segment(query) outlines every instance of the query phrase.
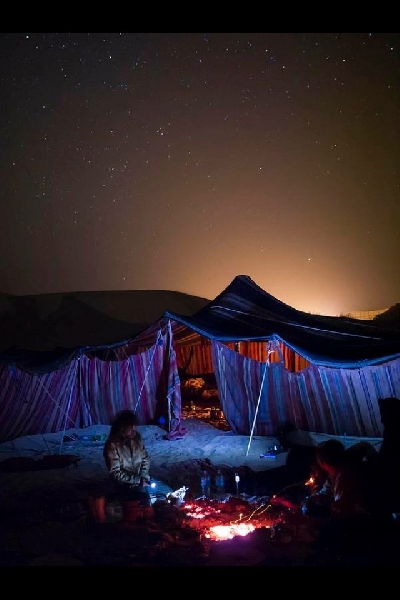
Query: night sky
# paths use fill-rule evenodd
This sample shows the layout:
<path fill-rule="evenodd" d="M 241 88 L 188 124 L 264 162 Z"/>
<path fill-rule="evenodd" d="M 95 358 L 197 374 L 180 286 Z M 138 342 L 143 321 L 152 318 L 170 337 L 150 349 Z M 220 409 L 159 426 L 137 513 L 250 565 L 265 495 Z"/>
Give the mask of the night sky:
<path fill-rule="evenodd" d="M 1 134 L 0 139 L 1 181 L 0 292 L 23 295 L 57 292 L 151 289 L 175 290 L 214 299 L 238 274 L 249 275 L 259 286 L 282 301 L 301 310 L 334 315 L 349 311 L 383 309 L 400 302 L 400 117 L 400 33 L 0 33 Z"/>

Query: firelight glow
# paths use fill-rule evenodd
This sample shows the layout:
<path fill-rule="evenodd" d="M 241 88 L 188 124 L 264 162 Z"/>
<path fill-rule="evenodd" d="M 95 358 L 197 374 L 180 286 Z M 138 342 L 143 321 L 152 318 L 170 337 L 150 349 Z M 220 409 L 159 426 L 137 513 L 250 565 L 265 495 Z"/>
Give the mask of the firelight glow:
<path fill-rule="evenodd" d="M 223 525 L 215 526 L 210 528 L 209 537 L 212 540 L 217 540 L 221 541 L 224 540 L 231 539 L 237 536 L 244 537 L 256 530 L 255 525 L 242 523 L 237 525 L 231 525 L 227 526 Z"/>

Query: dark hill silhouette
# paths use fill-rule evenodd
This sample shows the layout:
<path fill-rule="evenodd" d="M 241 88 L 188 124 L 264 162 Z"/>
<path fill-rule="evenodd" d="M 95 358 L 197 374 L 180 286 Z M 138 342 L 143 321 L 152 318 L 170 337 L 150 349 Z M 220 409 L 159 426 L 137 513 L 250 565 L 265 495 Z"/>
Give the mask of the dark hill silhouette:
<path fill-rule="evenodd" d="M 138 334 L 161 317 L 167 310 L 187 316 L 194 314 L 209 303 L 208 299 L 179 292 L 162 290 L 132 290 L 130 291 L 106 291 L 61 293 L 23 296 L 0 294 L 0 350 L 11 348 L 48 351 L 57 348 L 72 348 L 82 346 L 113 344 Z"/>
<path fill-rule="evenodd" d="M 391 307 L 386 311 L 376 316 L 373 320 L 378 326 L 385 328 L 400 329 L 400 303 L 397 303 Z"/>

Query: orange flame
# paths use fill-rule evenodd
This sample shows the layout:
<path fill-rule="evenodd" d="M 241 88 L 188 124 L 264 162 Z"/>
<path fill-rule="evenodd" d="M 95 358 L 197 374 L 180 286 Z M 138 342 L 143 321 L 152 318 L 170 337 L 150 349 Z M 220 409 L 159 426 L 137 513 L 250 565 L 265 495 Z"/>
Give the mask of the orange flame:
<path fill-rule="evenodd" d="M 261 527 L 271 528 L 271 519 L 267 517 L 266 513 L 268 506 L 262 505 L 252 510 L 250 506 L 248 511 L 241 511 L 234 515 L 231 511 L 227 511 L 218 504 L 213 506 L 211 502 L 204 502 L 200 505 L 193 503 L 189 503 L 184 506 L 186 515 L 189 519 L 189 526 L 202 532 L 203 539 L 211 541 L 221 541 L 231 539 L 238 536 L 244 537 Z"/>
<path fill-rule="evenodd" d="M 237 525 L 230 525 L 226 526 L 220 525 L 211 527 L 208 536 L 210 540 L 219 541 L 231 539 L 237 536 L 245 537 L 256 529 L 254 525 L 242 523 Z"/>

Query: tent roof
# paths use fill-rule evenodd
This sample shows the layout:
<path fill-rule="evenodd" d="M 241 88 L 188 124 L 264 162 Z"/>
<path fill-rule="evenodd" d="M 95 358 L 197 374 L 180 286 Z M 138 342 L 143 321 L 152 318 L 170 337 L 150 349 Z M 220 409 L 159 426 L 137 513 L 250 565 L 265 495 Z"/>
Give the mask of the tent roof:
<path fill-rule="evenodd" d="M 312 362 L 322 365 L 357 367 L 366 364 L 380 363 L 400 356 L 400 330 L 383 329 L 373 323 L 347 318 L 315 315 L 298 310 L 283 303 L 260 288 L 250 277 L 242 275 L 236 277 L 224 291 L 206 306 L 192 316 L 184 316 L 168 311 L 166 316 L 210 339 L 228 342 L 232 341 L 249 340 L 281 341 Z"/>

